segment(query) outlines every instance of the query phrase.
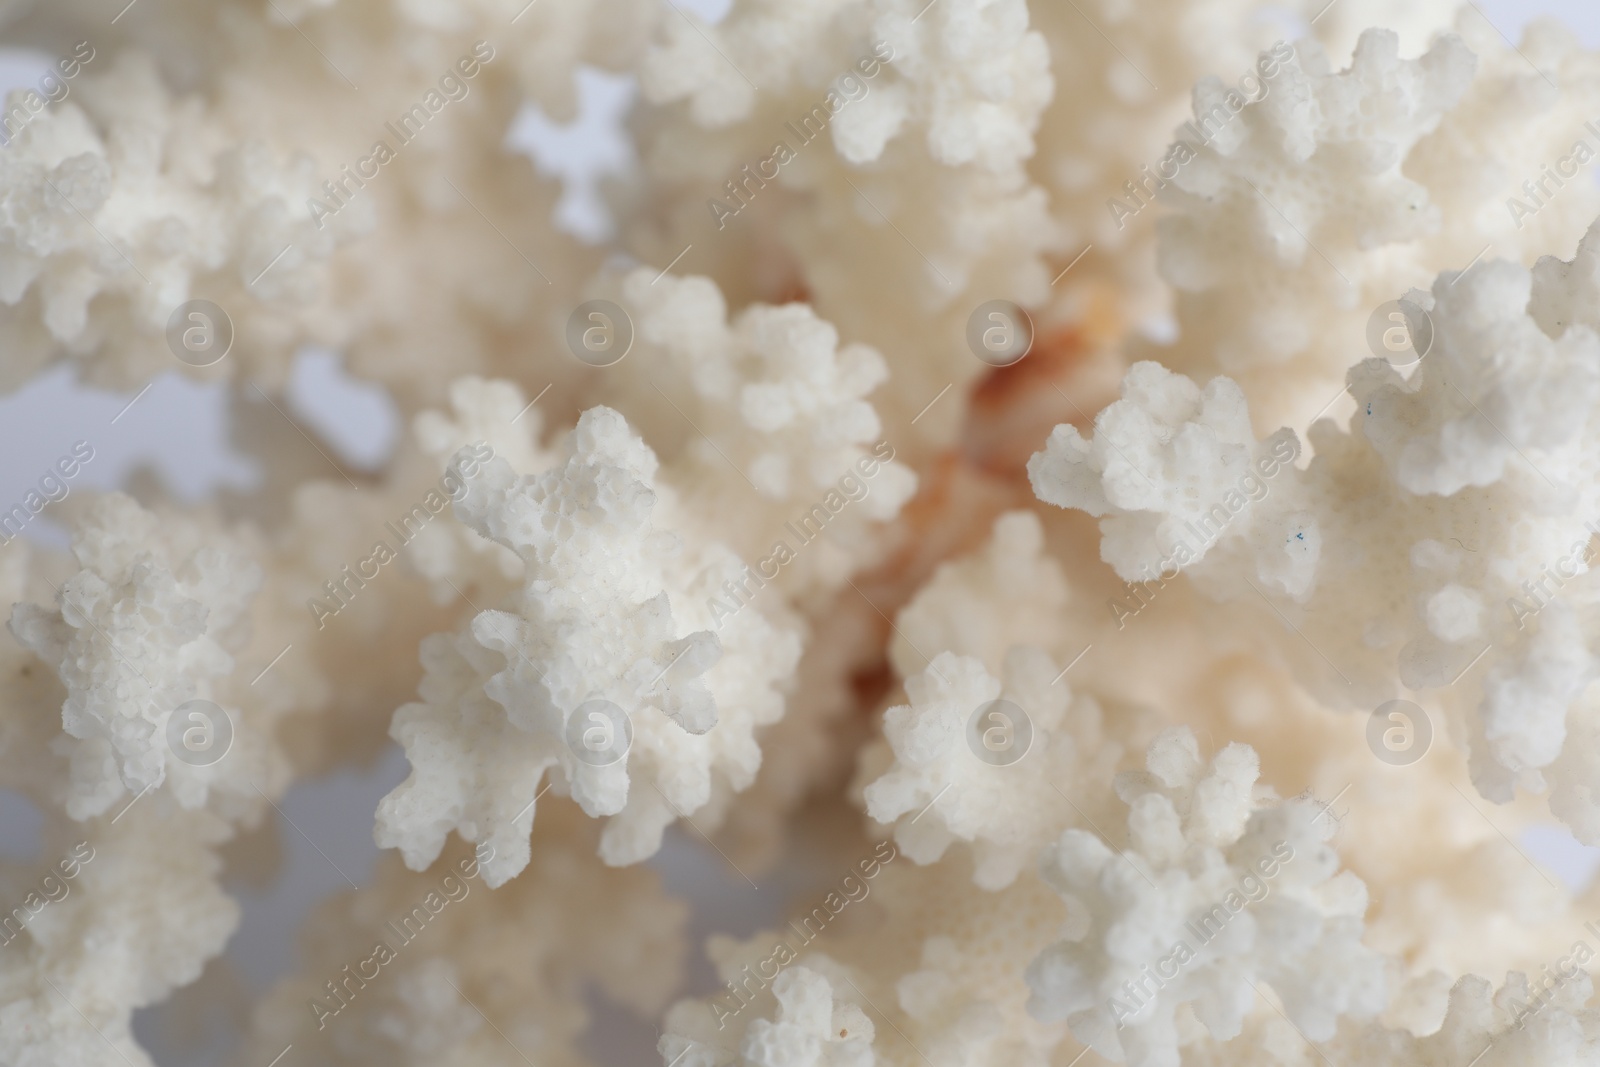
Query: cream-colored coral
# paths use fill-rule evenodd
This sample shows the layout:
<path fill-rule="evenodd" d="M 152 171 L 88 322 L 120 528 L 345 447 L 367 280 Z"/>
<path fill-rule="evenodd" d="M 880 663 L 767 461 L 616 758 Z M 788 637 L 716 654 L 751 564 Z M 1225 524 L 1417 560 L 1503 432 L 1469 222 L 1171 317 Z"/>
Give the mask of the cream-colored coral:
<path fill-rule="evenodd" d="M 483 865 L 493 862 L 490 850 L 453 848 L 427 871 L 407 871 L 395 856 L 387 857 L 370 888 L 346 891 L 326 902 L 308 924 L 304 960 L 256 1008 L 243 1054 L 270 1059 L 290 1044 L 324 1063 L 350 1064 L 523 1061 L 577 1064 L 568 1047 L 586 1025 L 585 986 L 595 981 L 613 998 L 647 1013 L 661 1009 L 684 953 L 685 906 L 664 896 L 657 875 L 644 869 L 610 870 L 599 863 L 589 822 L 569 805 L 550 804 L 534 834 L 535 856 L 515 882 L 496 890 L 488 889 Z M 582 898 L 584 918 L 574 917 L 572 903 Z"/>
<path fill-rule="evenodd" d="M 1205 767 L 1192 733 L 1175 730 L 1159 737 L 1149 751 L 1146 770 L 1118 778 L 1117 791 L 1128 804 L 1128 847 L 1117 853 L 1088 831 L 1068 830 L 1045 858 L 1044 878 L 1074 903 L 1079 928 L 1041 954 L 1028 970 L 1036 1016 L 1067 1020 L 1079 1037 L 1112 1058 L 1134 1064 L 1178 1064 L 1178 1009 L 1185 1005 L 1214 1038 L 1236 1037 L 1262 983 L 1277 992 L 1288 1018 L 1313 1042 L 1328 1039 L 1339 1016 L 1371 1017 L 1385 1005 L 1382 958 L 1360 944 L 1366 888 L 1350 874 L 1337 874 L 1338 855 L 1322 843 L 1335 832 L 1331 819 L 1308 803 L 1256 808 L 1252 794 L 1259 763 L 1248 746 L 1228 746 Z"/>
<path fill-rule="evenodd" d="M 1485 796 L 1507 801 L 1515 783 L 1538 790 L 1565 743 L 1567 713 L 1591 678 L 1593 660 L 1580 621 L 1589 612 L 1588 543 L 1596 520 L 1590 421 L 1595 334 L 1580 322 L 1561 325 L 1551 337 L 1529 313 L 1531 304 L 1554 308 L 1565 273 L 1558 262 L 1546 262 L 1538 278 L 1556 292 L 1535 298 L 1530 271 L 1496 260 L 1438 279 L 1431 294 L 1415 295 L 1435 323 L 1435 345 L 1407 379 L 1384 359 L 1369 359 L 1350 370 L 1350 390 L 1361 406 L 1345 434 L 1323 420 L 1308 435 L 1316 456 L 1305 470 L 1249 469 L 1238 390 L 1222 378 L 1207 387 L 1234 397 L 1235 440 L 1207 438 L 1185 464 L 1183 445 L 1190 421 L 1177 433 L 1145 413 L 1193 408 L 1196 385 L 1154 364 L 1137 364 L 1128 375 L 1125 399 L 1101 412 L 1092 448 L 1071 426 L 1060 427 L 1030 465 L 1034 485 L 1046 500 L 1104 515 L 1102 554 L 1129 581 L 1183 571 L 1217 600 L 1236 601 L 1270 631 L 1319 697 L 1331 703 L 1375 707 L 1399 689 L 1436 690 L 1446 708 L 1468 713 L 1475 781 Z M 1278 434 L 1287 460 L 1295 451 L 1292 434 Z M 1241 475 L 1220 466 L 1233 449 Z"/>
<path fill-rule="evenodd" d="M 74 448 L 0 511 L 0 800 L 29 840 L 0 840 L 0 1062 L 44 1067 L 165 1060 L 140 1012 L 227 1000 L 228 951 L 251 952 L 285 826 L 346 874 L 301 815 L 299 782 L 375 767 L 377 869 L 359 872 L 305 924 L 301 955 L 258 1001 L 231 1062 L 589 1066 L 612 1039 L 674 1067 L 976 1067 L 1573 1064 L 1596 1060 L 1592 905 L 1545 870 L 1529 830 L 1556 816 L 1583 842 L 1600 842 L 1600 620 L 1592 571 L 1600 520 L 1600 191 L 1600 62 L 1571 32 L 1537 19 L 1514 44 L 1474 5 L 1441 0 L 1292 0 L 1267 20 L 1250 0 L 733 0 L 725 8 L 638 0 L 140 0 L 118 13 L 93 0 L 0 3 L 0 30 L 53 71 L 0 108 L 0 389 L 14 393 L 51 372 L 127 393 L 127 407 L 81 436 L 120 458 L 149 384 L 169 370 L 209 382 L 258 481 L 196 501 L 140 469 L 120 494 Z M 302 388 L 308 345 L 392 406 L 400 438 L 386 457 Z M 627 95 L 627 166 L 597 190 L 563 152 L 596 117 L 577 87 L 604 72 Z M 581 241 L 557 225 L 557 198 L 607 206 Z M 1033 347 L 1004 367 L 984 336 L 1000 319 Z M 0 436 L 27 422 L 31 391 L 0 410 Z M 733 889 L 686 903 L 723 863 Z"/>
<path fill-rule="evenodd" d="M 60 587 L 55 611 L 25 603 L 14 608 L 11 626 L 17 640 L 54 670 L 68 692 L 61 713 L 72 768 L 67 813 L 80 820 L 103 814 L 116 804 L 169 781 L 172 794 L 186 809 L 204 806 L 213 787 L 230 796 L 219 807 L 257 806 L 253 780 L 282 777 L 259 726 L 244 720 L 239 708 L 220 707 L 227 719 L 173 727 L 170 720 L 196 699 L 209 705 L 201 720 L 215 720 L 214 685 L 236 665 L 225 647 L 244 615 L 261 575 L 247 552 L 223 540 L 211 541 L 204 530 L 173 516 L 164 522 L 125 496 L 107 496 L 87 515 L 74 550 L 82 569 Z M 214 762 L 186 763 L 170 737 L 186 728 L 215 732 L 209 742 L 221 745 L 225 733 L 241 750 L 231 775 L 221 776 Z"/>
<path fill-rule="evenodd" d="M 943 0 L 935 6 L 908 0 L 817 5 L 741 4 L 716 26 L 675 25 L 641 66 L 642 91 L 651 106 L 640 125 L 642 162 L 651 189 L 624 205 L 641 218 L 627 228 L 631 246 L 662 264 L 693 244 L 684 265 L 707 272 L 740 302 L 804 296 L 845 335 L 879 349 L 898 385 L 881 403 L 891 436 L 907 453 L 950 440 L 961 420 L 960 398 L 918 414 L 946 385 L 962 386 L 985 370 L 964 341 L 967 317 L 982 300 L 1000 296 L 1033 306 L 1047 300 L 1050 275 L 1044 256 L 1063 247 L 1044 192 L 1024 171 L 1040 116 L 1053 91 L 1047 47 L 1022 0 Z M 912 280 L 907 286 L 879 287 L 871 280 L 888 275 Z"/>

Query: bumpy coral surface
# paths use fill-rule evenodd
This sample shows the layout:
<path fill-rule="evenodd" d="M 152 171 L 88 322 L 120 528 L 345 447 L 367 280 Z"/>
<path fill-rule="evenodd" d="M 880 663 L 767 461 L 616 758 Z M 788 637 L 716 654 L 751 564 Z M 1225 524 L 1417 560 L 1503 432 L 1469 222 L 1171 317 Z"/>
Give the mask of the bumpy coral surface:
<path fill-rule="evenodd" d="M 730 0 L 145 0 L 0 2 L 0 39 L 30 72 L 0 112 L 0 389 L 15 393 L 52 374 L 128 396 L 173 373 L 217 390 L 256 483 L 193 500 L 143 469 L 104 493 L 80 480 L 112 433 L 51 411 L 74 444 L 0 508 L 0 796 L 10 828 L 0 860 L 0 1066 L 129 1064 L 772 1067 L 1347 1067 L 1600 1065 L 1600 1007 L 1593 1000 L 1600 892 L 1560 883 L 1530 841 L 1600 838 L 1600 243 L 1600 57 L 1551 20 L 1506 38 L 1476 5 L 1433 0 L 1239 0 Z M 402 430 L 386 458 L 349 462 L 293 386 L 315 350 L 388 399 Z M 583 172 L 560 148 L 595 119 L 595 84 L 625 95 L 618 169 L 585 193 L 606 215 L 579 237 L 557 223 Z M 351 813 L 382 855 L 350 872 L 317 843 L 340 813 L 290 819 L 330 774 L 383 779 Z M 264 899 L 305 911 L 296 951 L 247 967 Z M 346 884 L 316 903 L 281 861 L 287 840 L 308 844 Z M 170 1035 L 219 1025 L 226 1045 L 195 1052 Z"/>

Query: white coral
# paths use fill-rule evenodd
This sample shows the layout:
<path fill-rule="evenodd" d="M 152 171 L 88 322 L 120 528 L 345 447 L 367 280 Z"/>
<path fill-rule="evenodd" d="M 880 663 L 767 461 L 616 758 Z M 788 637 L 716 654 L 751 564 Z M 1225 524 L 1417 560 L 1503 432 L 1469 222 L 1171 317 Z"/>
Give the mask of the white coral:
<path fill-rule="evenodd" d="M 1028 511 L 1011 511 L 995 519 L 991 537 L 980 552 L 943 563 L 897 616 L 889 657 L 902 677 L 909 677 L 927 666 L 920 649 L 944 651 L 977 658 L 990 672 L 999 672 L 1010 648 L 1028 644 L 1057 656 L 1063 655 L 1069 590 L 1060 564 L 1046 553 L 1043 527 L 1036 515 Z"/>
<path fill-rule="evenodd" d="M 168 722 L 188 702 L 213 698 L 218 681 L 235 667 L 227 646 L 259 583 L 259 568 L 240 547 L 224 539 L 211 540 L 203 528 L 170 516 L 165 523 L 123 495 L 112 495 L 98 502 L 79 533 L 74 550 L 82 569 L 60 587 L 54 611 L 30 603 L 15 606 L 10 627 L 21 643 L 56 671 L 68 693 L 60 712 L 73 768 L 67 810 L 81 820 L 106 812 L 129 792 L 137 796 L 169 780 L 179 802 L 189 809 L 205 804 L 210 790 L 217 787 L 255 806 L 253 788 L 243 777 L 219 775 L 213 759 L 201 765 L 176 758 Z M 221 709 L 231 722 L 214 721 L 216 712 L 205 712 L 212 743 L 235 740 L 254 774 L 262 772 L 261 741 L 234 707 Z"/>
<path fill-rule="evenodd" d="M 871 528 L 896 516 L 915 490 L 916 479 L 884 434 L 880 416 L 868 397 L 881 390 L 889 372 L 882 356 L 867 344 L 841 342 L 838 329 L 805 304 L 753 305 L 730 317 L 722 291 L 707 278 L 666 276 L 642 269 L 622 277 L 617 293 L 637 332 L 634 351 L 608 373 L 605 392 L 621 410 L 639 412 L 639 426 L 648 439 L 659 442 L 687 512 L 718 514 L 716 535 L 750 562 L 773 557 L 780 541 L 795 554 L 774 567 L 776 584 L 796 596 L 837 587 L 855 570 L 871 563 L 879 548 Z"/>
<path fill-rule="evenodd" d="M 594 826 L 570 805 L 550 805 L 535 832 L 536 851 L 528 870 L 511 885 L 489 892 L 480 861 L 490 861 L 489 849 L 450 848 L 442 861 L 421 872 L 407 871 L 394 855 L 383 861 L 370 888 L 344 891 L 322 904 L 308 923 L 301 966 L 270 989 L 253 1014 L 243 1057 L 277 1055 L 288 1043 L 314 1049 L 328 1043 L 344 1063 L 422 1065 L 453 1057 L 487 1059 L 516 1054 L 505 1042 L 542 1062 L 565 1049 L 587 1022 L 584 991 L 595 982 L 611 997 L 640 1011 L 659 1011 L 684 953 L 685 907 L 665 896 L 656 873 L 643 868 L 608 870 L 595 858 Z M 381 941 L 389 955 L 374 952 Z"/>
<path fill-rule="evenodd" d="M 1031 306 L 1045 300 L 1051 275 L 1044 256 L 1061 249 L 1060 226 L 1049 212 L 1045 192 L 1024 170 L 1036 129 L 1053 87 L 1046 44 L 1023 0 L 944 0 L 931 7 L 913 0 L 817 5 L 806 8 L 762 0 L 738 6 L 716 26 L 676 27 L 642 66 L 643 93 L 651 106 L 641 119 L 641 163 L 651 179 L 653 198 L 626 206 L 649 211 L 624 231 L 644 259 L 665 264 L 692 243 L 685 266 L 710 273 L 734 300 L 778 302 L 798 290 L 846 336 L 867 342 L 882 352 L 899 386 L 879 404 L 895 442 L 908 454 L 953 436 L 962 411 L 958 396 L 947 397 L 922 420 L 918 412 L 947 385 L 971 381 L 986 370 L 962 340 L 966 319 L 978 302 L 1000 296 Z M 794 158 L 752 180 L 761 161 L 774 157 L 774 137 L 784 140 Z M 775 239 L 790 251 L 778 261 L 761 253 Z M 875 280 L 890 275 L 914 280 L 906 287 L 882 287 Z M 799 130 L 816 107 L 829 119 Z M 722 210 L 708 212 L 707 193 L 721 198 Z M 758 256 L 768 264 L 758 273 L 748 267 Z"/>
<path fill-rule="evenodd" d="M 955 839 L 974 844 L 976 883 L 994 890 L 1008 885 L 1063 823 L 1077 822 L 1067 790 L 1081 793 L 1091 786 L 1104 787 L 1120 751 L 1103 740 L 1100 707 L 1089 697 L 1074 699 L 1051 658 L 1036 648 L 1017 646 L 1007 655 L 1001 681 L 990 675 L 979 660 L 943 652 L 906 684 L 911 705 L 892 707 L 885 713 L 884 732 L 896 762 L 864 790 L 867 812 L 877 822 L 894 824 L 896 842 L 916 863 L 934 862 Z"/>
<path fill-rule="evenodd" d="M 1185 339 L 1162 358 L 1190 374 L 1224 372 L 1237 379 L 1252 402 L 1258 429 L 1303 425 L 1338 397 L 1337 384 L 1375 308 L 1486 252 L 1530 261 L 1600 211 L 1593 189 L 1550 187 L 1520 217 L 1505 195 L 1526 178 L 1540 179 L 1539 164 L 1567 156 L 1600 94 L 1594 59 L 1549 26 L 1534 26 L 1522 50 L 1508 49 L 1474 12 L 1462 11 L 1455 35 L 1441 36 L 1417 59 L 1402 58 L 1396 34 L 1373 29 L 1362 35 L 1348 69 L 1334 72 L 1315 43 L 1300 41 L 1263 98 L 1247 103 L 1214 82 L 1196 87 L 1193 123 L 1174 132 L 1191 155 L 1160 194 L 1174 209 L 1160 221 L 1160 271 L 1178 291 L 1177 319 Z"/>
<path fill-rule="evenodd" d="M 736 699 L 720 720 L 716 677 L 709 673 L 724 651 L 700 604 L 707 586 L 732 577 L 738 561 L 715 542 L 686 551 L 679 536 L 654 524 L 656 458 L 616 412 L 600 407 L 586 413 L 566 442 L 561 465 L 541 475 L 518 478 L 504 460 L 492 460 L 456 507 L 460 517 L 482 535 L 514 550 L 525 563 L 524 586 L 509 610 L 481 610 L 459 635 L 429 638 L 423 700 L 397 712 L 394 731 L 412 759 L 415 774 L 383 803 L 379 815 L 379 843 L 400 846 L 416 869 L 433 861 L 451 828 L 497 847 L 485 873 L 492 885 L 511 877 L 527 862 L 526 836 L 541 775 L 547 767 L 559 766 L 566 788 L 590 815 L 617 816 L 604 837 L 605 855 L 615 863 L 633 862 L 655 852 L 666 824 L 709 803 L 715 778 L 735 790 L 747 786 L 759 760 L 749 731 L 782 712 L 771 684 L 794 667 L 798 643 L 756 611 L 738 613 L 727 635 L 744 656 L 720 681 Z M 496 754 L 494 771 L 469 782 L 459 774 L 485 742 Z M 608 733 L 597 753 L 580 751 L 591 728 Z M 686 553 L 689 580 L 668 573 Z"/>
<path fill-rule="evenodd" d="M 1358 878 L 1338 871 L 1339 857 L 1323 843 L 1334 831 L 1333 821 L 1311 804 L 1297 802 L 1257 808 L 1252 792 L 1258 769 L 1255 753 L 1245 746 L 1229 745 L 1206 767 L 1192 733 L 1174 728 L 1151 744 L 1146 771 L 1119 777 L 1118 794 L 1129 804 L 1127 846 L 1119 853 L 1088 830 L 1068 830 L 1045 858 L 1044 875 L 1076 908 L 1075 930 L 1030 964 L 1031 1010 L 1044 1019 L 1066 1019 L 1079 1037 L 1110 1058 L 1136 1065 L 1175 1067 L 1179 1063 L 1177 1013 L 1186 1004 L 1214 1038 L 1237 1036 L 1262 983 L 1276 991 L 1289 1018 L 1314 1042 L 1332 1037 L 1340 1016 L 1370 1017 L 1384 1006 L 1383 961 L 1360 944 L 1367 893 Z"/>
<path fill-rule="evenodd" d="M 22 351 L 42 351 L 52 342 L 76 353 L 111 350 L 94 375 L 108 385 L 125 386 L 174 365 L 164 337 L 170 315 L 182 303 L 200 294 L 233 306 L 243 325 L 244 303 L 305 300 L 314 282 L 316 265 L 332 254 L 336 234 L 349 232 L 348 218 L 335 229 L 319 231 L 302 207 L 317 188 L 310 158 L 286 158 L 259 141 L 229 142 L 225 121 L 194 98 L 174 97 L 146 56 L 128 53 L 101 73 L 91 67 L 82 72 L 79 93 L 27 125 L 0 159 L 0 272 L 4 279 L 0 328 Z M 12 362 L 0 387 L 15 389 L 38 364 Z"/>
<path fill-rule="evenodd" d="M 1596 334 L 1582 322 L 1565 323 L 1552 337 L 1529 312 L 1530 301 L 1553 323 L 1577 269 L 1546 261 L 1536 281 L 1516 265 L 1492 259 L 1463 274 L 1441 274 L 1430 294 L 1415 294 L 1434 321 L 1434 347 L 1408 379 L 1380 358 L 1352 367 L 1349 388 L 1360 406 L 1346 434 L 1321 421 L 1309 433 L 1315 457 L 1304 472 L 1290 467 L 1250 483 L 1264 490 L 1254 504 L 1217 472 L 1241 446 L 1208 438 L 1191 465 L 1203 475 L 1193 496 L 1221 504 L 1198 553 L 1192 525 L 1169 544 L 1145 531 L 1173 532 L 1184 516 L 1177 493 L 1147 503 L 1111 479 L 1118 466 L 1104 457 L 1104 499 L 1114 505 L 1124 494 L 1145 506 L 1126 519 L 1117 511 L 1102 519 L 1102 554 L 1128 579 L 1168 557 L 1212 596 L 1266 611 L 1261 621 L 1283 640 L 1285 653 L 1323 700 L 1372 708 L 1395 694 L 1396 680 L 1416 690 L 1438 689 L 1447 707 L 1464 711 L 1476 703 L 1471 730 L 1475 781 L 1486 796 L 1507 800 L 1515 783 L 1536 790 L 1563 747 L 1567 711 L 1594 675 L 1596 661 L 1580 622 L 1593 611 L 1587 547 L 1600 511 L 1593 485 Z M 1029 466 L 1040 496 L 1095 512 L 1103 499 L 1076 487 L 1094 468 L 1072 427 L 1064 427 Z M 1130 422 L 1126 436 L 1095 441 L 1096 455 L 1147 455 L 1173 435 L 1162 424 Z M 1167 398 L 1194 392 L 1194 386 L 1157 367 L 1137 364 L 1128 379 L 1157 378 Z M 1174 481 L 1157 462 L 1142 459 L 1134 470 L 1156 486 Z M 1102 425 L 1117 427 L 1126 399 L 1101 414 Z M 1456 687 L 1466 670 L 1482 662 L 1480 681 Z M 1282 430 L 1276 440 L 1293 453 L 1293 436 Z"/>
<path fill-rule="evenodd" d="M 1242 392 L 1228 378 L 1215 378 L 1203 388 L 1155 363 L 1142 361 L 1131 366 L 1122 384 L 1122 399 L 1102 409 L 1096 420 L 1094 438 L 1087 442 L 1071 424 L 1060 424 L 1028 465 L 1029 478 L 1039 499 L 1104 518 L 1103 558 L 1127 581 L 1146 581 L 1204 558 L 1213 540 L 1214 511 L 1221 505 L 1224 522 L 1248 525 L 1262 474 L 1288 459 L 1281 436 L 1256 445 Z"/>
<path fill-rule="evenodd" d="M 0 392 L 50 366 L 130 394 L 111 436 L 160 372 L 195 374 L 220 390 L 260 484 L 180 506 L 149 471 L 103 498 L 57 463 L 0 521 L 0 792 L 39 815 L 41 855 L 0 857 L 0 1061 L 33 1067 L 152 1061 L 133 1036 L 136 1011 L 212 1012 L 233 994 L 224 948 L 241 912 L 224 887 L 270 879 L 290 781 L 370 765 L 398 741 L 411 774 L 379 804 L 376 841 L 398 851 L 309 922 L 301 963 L 259 1003 L 239 1063 L 583 1063 L 594 988 L 655 1022 L 669 1067 L 1064 1066 L 1087 1056 L 1148 1065 L 1586 1063 L 1597 1059 L 1586 904 L 1510 844 L 1547 811 L 1600 842 L 1600 599 L 1592 568 L 1600 525 L 1600 270 L 1599 57 L 1554 23 L 1534 21 L 1516 44 L 1452 0 L 1286 0 L 1293 39 L 1252 0 L 738 0 L 709 16 L 648 0 L 143 0 L 118 15 L 98 0 L 0 1 L 7 45 L 52 54 L 81 39 L 78 71 L 9 98 L 0 125 Z M 662 893 L 646 859 L 679 885 L 690 833 L 762 894 L 798 875 L 784 926 L 704 946 L 725 990 L 659 1010 L 685 978 L 687 907 Z M 294 359 L 309 344 L 392 401 L 406 434 L 380 470 L 348 464 L 301 402 Z M 597 82 L 636 94 L 625 129 L 638 161 L 604 186 L 614 234 L 584 245 L 557 226 L 592 176 L 557 147 L 588 136 Z M 214 367 L 186 367 L 165 336 L 173 310 L 197 296 L 224 307 L 235 344 Z M 1035 330 L 1025 358 L 997 368 L 971 347 L 993 300 L 1021 305 Z M 587 301 L 615 303 L 632 346 L 603 367 L 575 339 Z M 202 766 L 188 744 L 202 700 L 233 729 L 226 756 Z M 1365 360 L 1396 298 L 1423 358 Z M 59 524 L 72 530 L 71 555 L 20 542 Z"/>

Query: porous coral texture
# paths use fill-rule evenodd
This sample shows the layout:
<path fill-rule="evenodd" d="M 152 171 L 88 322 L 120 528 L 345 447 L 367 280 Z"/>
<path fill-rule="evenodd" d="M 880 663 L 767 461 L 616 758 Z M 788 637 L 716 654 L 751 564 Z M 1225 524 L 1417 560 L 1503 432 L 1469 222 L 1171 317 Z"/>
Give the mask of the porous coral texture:
<path fill-rule="evenodd" d="M 1600 1064 L 1600 1007 L 1593 1003 L 1600 889 L 1553 860 L 1600 844 L 1600 135 L 1600 54 L 1550 18 L 1506 36 L 1500 12 L 1447 0 L 727 0 L 136 0 L 0 0 L 0 42 L 21 71 L 0 109 L 0 483 L 0 853 L 0 1065 L 121 1064 L 772 1067 L 1493 1067 Z M 144 432 L 165 432 L 175 460 L 149 463 Z"/>

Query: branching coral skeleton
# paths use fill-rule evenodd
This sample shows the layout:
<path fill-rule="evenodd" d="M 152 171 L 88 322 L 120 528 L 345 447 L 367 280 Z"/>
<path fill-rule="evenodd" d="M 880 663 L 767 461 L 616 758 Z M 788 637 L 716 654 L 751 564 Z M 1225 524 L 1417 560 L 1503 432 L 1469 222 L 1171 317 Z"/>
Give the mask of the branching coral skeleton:
<path fill-rule="evenodd" d="M 656 0 L 140 0 L 117 13 L 89 0 L 0 2 L 0 42 L 45 55 L 49 73 L 7 99 L 0 164 L 0 384 L 13 393 L 55 367 L 132 399 L 166 371 L 221 385 L 258 489 L 185 502 L 145 475 L 110 493 L 73 481 L 117 429 L 66 426 L 72 446 L 0 520 L 0 787 L 38 812 L 37 854 L 0 865 L 0 1065 L 153 1065 L 133 1019 L 228 1011 L 240 886 L 273 881 L 294 785 L 399 750 L 409 769 L 371 814 L 377 867 L 319 903 L 294 966 L 235 1013 L 234 1065 L 589 1065 L 619 1012 L 644 1018 L 667 1067 L 1069 1067 L 1073 1064 L 1454 1067 L 1600 1063 L 1600 1005 L 1592 1004 L 1600 890 L 1568 892 L 1516 842 L 1541 822 L 1600 846 L 1600 197 L 1593 184 L 1600 59 L 1552 21 L 1505 40 L 1472 3 L 1291 0 L 1303 33 L 1285 40 L 1251 0 L 735 0 L 716 19 Z M 611 229 L 589 244 L 557 228 L 560 180 L 506 141 L 523 107 L 567 123 L 592 72 L 630 79 L 630 168 L 603 188 Z M 376 473 L 339 462 L 285 396 L 302 350 L 324 347 L 393 400 L 406 432 Z M 674 893 L 682 861 L 716 865 L 770 922 L 756 932 Z M 37 536 L 53 522 L 71 531 L 66 551 Z"/>

